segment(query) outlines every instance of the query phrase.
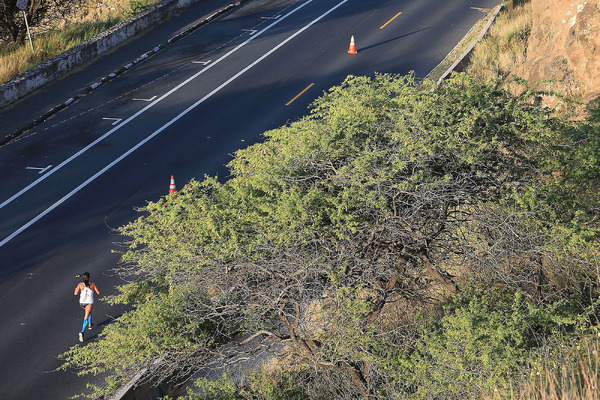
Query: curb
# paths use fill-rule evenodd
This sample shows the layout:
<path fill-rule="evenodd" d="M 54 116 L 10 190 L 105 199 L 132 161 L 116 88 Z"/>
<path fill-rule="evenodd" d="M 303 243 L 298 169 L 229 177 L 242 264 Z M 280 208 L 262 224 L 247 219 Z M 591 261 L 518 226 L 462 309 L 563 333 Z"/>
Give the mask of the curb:
<path fill-rule="evenodd" d="M 151 21 L 146 23 L 146 27 L 153 21 L 158 21 L 176 9 L 184 8 L 201 0 L 180 1 L 176 0 L 165 0 L 146 11 L 112 28 L 111 30 L 73 48 L 64 53 L 49 60 L 32 70 L 0 86 L 0 108 L 7 106 L 47 83 L 67 73 L 79 64 L 90 60 L 138 33 L 142 29 L 140 20 Z M 84 89 L 84 96 L 88 94 L 100 86 L 127 71 L 162 50 L 169 45 L 192 33 L 196 30 L 244 3 L 251 0 L 239 0 L 215 11 L 210 15 L 199 22 L 170 38 L 165 42 L 144 53 L 127 64 L 105 76 L 95 83 Z M 18 129 L 0 139 L 0 146 L 4 145 L 41 123 L 81 98 L 83 96 L 75 96 L 53 107 L 42 115 L 34 119 Z M 54 72 L 51 77 L 47 77 L 49 70 Z M 75 58 L 79 59 L 75 62 L 68 62 Z M 68 67 L 64 69 L 64 63 L 69 63 Z M 83 58 L 80 53 L 86 53 Z"/>
<path fill-rule="evenodd" d="M 475 45 L 479 43 L 487 33 L 489 29 L 494 22 L 498 14 L 504 7 L 503 3 L 496 6 L 496 10 L 478 37 L 463 53 L 441 76 L 436 83 L 437 87 L 444 83 L 445 79 L 450 76 L 452 72 L 457 71 L 462 67 L 464 62 L 468 60 Z M 443 63 L 454 50 L 453 49 L 440 64 Z M 467 35 L 471 32 L 469 31 Z"/>

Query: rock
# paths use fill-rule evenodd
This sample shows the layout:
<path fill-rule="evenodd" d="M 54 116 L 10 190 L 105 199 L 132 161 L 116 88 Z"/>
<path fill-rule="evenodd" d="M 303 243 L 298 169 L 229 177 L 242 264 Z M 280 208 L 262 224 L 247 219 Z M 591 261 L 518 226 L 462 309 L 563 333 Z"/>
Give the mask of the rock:
<path fill-rule="evenodd" d="M 527 80 L 532 84 L 549 79 L 560 81 L 552 84 L 545 84 L 540 88 L 557 90 L 563 93 L 580 96 L 584 101 L 588 101 L 600 95 L 600 0 L 532 0 L 533 24 L 531 34 L 528 41 L 527 60 L 513 74 Z"/>

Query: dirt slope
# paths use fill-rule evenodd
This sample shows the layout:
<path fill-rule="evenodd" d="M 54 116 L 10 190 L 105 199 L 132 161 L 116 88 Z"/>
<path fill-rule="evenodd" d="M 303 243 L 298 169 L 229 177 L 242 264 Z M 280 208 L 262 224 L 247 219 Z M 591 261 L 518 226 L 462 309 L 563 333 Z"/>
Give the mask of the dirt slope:
<path fill-rule="evenodd" d="M 580 96 L 584 101 L 588 101 L 600 95 L 600 0 L 531 0 L 533 13 L 533 25 L 530 37 L 528 41 L 527 60 L 515 71 L 515 75 L 522 77 L 533 83 L 548 79 L 561 81 L 545 86 L 545 87 Z"/>

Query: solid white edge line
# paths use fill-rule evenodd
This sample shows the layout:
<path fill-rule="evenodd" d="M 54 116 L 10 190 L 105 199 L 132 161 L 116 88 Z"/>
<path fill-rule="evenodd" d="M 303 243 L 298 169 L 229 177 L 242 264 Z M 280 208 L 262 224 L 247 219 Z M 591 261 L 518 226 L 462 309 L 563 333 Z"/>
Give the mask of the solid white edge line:
<path fill-rule="evenodd" d="M 207 66 L 169 91 L 128 118 L 123 121 L 120 125 L 110 130 L 59 164 L 43 176 L 39 178 L 0 204 L 1 209 L 19 197 L 63 167 L 105 139 L 137 117 L 145 112 L 178 90 L 228 57 L 250 42 L 254 40 L 268 30 L 314 0 L 309 0 L 287 14 L 282 18 L 272 23 L 259 32 L 237 46 L 222 56 L 213 63 Z"/>
<path fill-rule="evenodd" d="M 181 118 L 202 103 L 260 62 L 284 45 L 332 12 L 349 0 L 343 0 L 323 14 L 309 23 L 255 61 L 188 108 L 140 142 L 88 179 L 23 226 L 0 242 L 1 247 L 35 223 L 107 171 L 119 162 Z M 306 5 L 314 0 L 309 0 L 301 5 L 262 30 L 213 63 L 211 64 L 189 79 L 158 99 L 153 103 L 126 120 L 120 126 L 108 132 L 112 133 L 151 106 L 163 99 L 174 91 L 213 66 L 226 57 L 238 49 L 263 33 L 279 22 L 282 21 Z M 56 166 L 49 174 L 59 168 Z M 64 161 L 60 166 L 63 166 L 68 162 Z M 108 133 L 102 137 L 107 137 Z M 83 153 L 83 150 L 77 153 Z"/>

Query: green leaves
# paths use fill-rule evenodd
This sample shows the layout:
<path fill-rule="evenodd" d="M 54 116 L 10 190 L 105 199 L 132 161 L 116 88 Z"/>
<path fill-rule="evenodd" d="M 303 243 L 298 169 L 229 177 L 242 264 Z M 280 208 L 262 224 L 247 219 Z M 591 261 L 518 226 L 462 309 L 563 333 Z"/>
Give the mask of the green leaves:
<path fill-rule="evenodd" d="M 494 287 L 489 290 L 473 289 L 462 292 L 447 307 L 442 319 L 427 321 L 413 353 L 409 356 L 411 373 L 403 377 L 410 379 L 418 389 L 411 398 L 434 398 L 438 396 L 455 399 L 478 398 L 495 390 L 503 396 L 508 396 L 525 369 L 540 356 L 541 345 L 551 339 L 574 329 L 581 334 L 582 322 L 568 317 L 568 309 L 560 302 L 549 306 L 536 307 L 519 292 L 514 293 L 502 287 Z"/>
<path fill-rule="evenodd" d="M 126 357 L 133 348 L 138 370 L 160 360 L 164 370 L 200 368 L 208 351 L 218 351 L 219 340 L 243 334 L 285 344 L 288 371 L 299 371 L 307 383 L 327 391 L 332 385 L 352 395 L 415 398 L 476 398 L 492 388 L 503 390 L 539 356 L 540 344 L 553 335 L 577 336 L 586 324 L 574 315 L 593 313 L 586 302 L 597 296 L 597 247 L 595 240 L 597 209 L 595 123 L 579 125 L 566 122 L 537 105 L 534 92 L 513 98 L 499 82 L 484 86 L 460 74 L 432 93 L 430 82 L 419 82 L 412 76 L 377 75 L 373 78 L 350 77 L 315 101 L 311 115 L 265 134 L 265 141 L 238 151 L 229 166 L 232 178 L 222 183 L 211 177 L 189 183 L 181 192 L 146 206 L 144 215 L 119 230 L 128 241 L 120 273 L 135 282 L 123 286 L 114 303 L 131 303 L 135 308 L 106 330 L 106 336 L 91 348 L 96 360 L 76 349 L 67 355 L 68 365 L 86 365 L 86 372 L 113 370 L 119 377 L 130 375 L 137 367 Z M 416 309 L 440 310 L 436 319 L 419 319 Z M 463 283 L 473 280 L 490 290 L 472 289 Z"/>

